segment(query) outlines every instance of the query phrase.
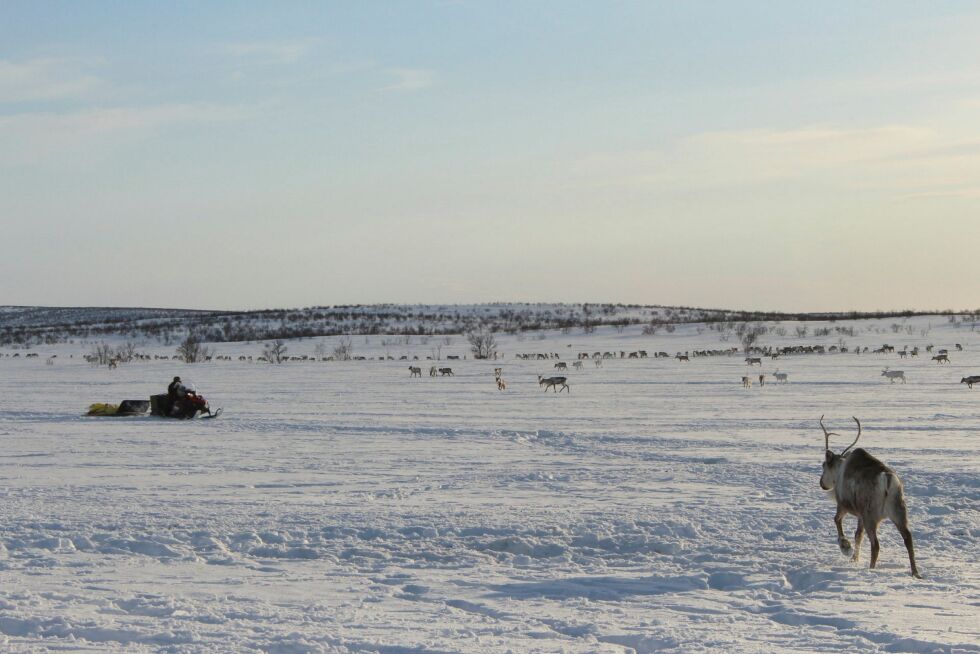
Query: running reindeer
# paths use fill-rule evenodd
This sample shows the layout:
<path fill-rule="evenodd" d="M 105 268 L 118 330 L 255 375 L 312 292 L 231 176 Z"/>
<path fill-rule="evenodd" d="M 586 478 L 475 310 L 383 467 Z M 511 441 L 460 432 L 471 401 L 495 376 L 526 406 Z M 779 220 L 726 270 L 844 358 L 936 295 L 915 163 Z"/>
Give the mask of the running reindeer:
<path fill-rule="evenodd" d="M 852 552 L 852 545 L 844 535 L 842 526 L 843 518 L 848 514 L 857 516 L 858 524 L 854 536 L 852 561 L 858 561 L 863 533 L 867 533 L 871 548 L 870 568 L 875 568 L 880 548 L 877 532 L 878 525 L 887 517 L 894 523 L 902 537 L 908 553 L 912 577 L 921 578 L 916 565 L 912 538 L 902 484 L 897 474 L 886 465 L 862 448 L 851 450 L 861 436 L 861 422 L 855 417 L 858 430 L 855 440 L 839 454 L 832 452 L 829 446 L 829 438 L 838 434 L 827 431 L 821 415 L 820 425 L 825 435 L 825 459 L 822 466 L 820 485 L 823 490 L 830 491 L 837 507 L 834 519 L 838 535 L 838 546 L 845 555 Z"/>

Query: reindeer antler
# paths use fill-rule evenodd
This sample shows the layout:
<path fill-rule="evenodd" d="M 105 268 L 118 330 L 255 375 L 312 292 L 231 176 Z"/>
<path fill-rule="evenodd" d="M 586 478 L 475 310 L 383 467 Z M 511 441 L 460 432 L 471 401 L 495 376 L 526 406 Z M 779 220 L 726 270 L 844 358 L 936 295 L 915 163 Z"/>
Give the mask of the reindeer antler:
<path fill-rule="evenodd" d="M 852 417 L 857 424 L 858 429 L 858 433 L 854 441 L 846 448 L 841 452 L 841 457 L 856 444 L 861 435 L 861 423 L 856 417 Z"/>
<path fill-rule="evenodd" d="M 839 436 L 839 434 L 827 431 L 826 427 L 824 426 L 823 421 L 824 415 L 822 415 L 819 422 L 822 429 L 825 435 L 825 449 L 829 451 L 829 437 L 832 435 Z"/>

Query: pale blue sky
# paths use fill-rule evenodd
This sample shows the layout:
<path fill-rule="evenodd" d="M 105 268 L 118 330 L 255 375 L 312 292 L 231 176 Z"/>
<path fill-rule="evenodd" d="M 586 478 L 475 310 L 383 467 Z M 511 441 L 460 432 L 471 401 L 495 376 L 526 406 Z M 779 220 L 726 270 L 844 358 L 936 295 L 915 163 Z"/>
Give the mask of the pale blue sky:
<path fill-rule="evenodd" d="M 980 229 L 980 9 L 977 3 L 867 2 L 644 2 L 58 3 L 5 1 L 0 31 L 0 304 L 117 305 L 250 308 L 372 302 L 615 301 L 794 310 L 980 307 L 976 268 Z"/>

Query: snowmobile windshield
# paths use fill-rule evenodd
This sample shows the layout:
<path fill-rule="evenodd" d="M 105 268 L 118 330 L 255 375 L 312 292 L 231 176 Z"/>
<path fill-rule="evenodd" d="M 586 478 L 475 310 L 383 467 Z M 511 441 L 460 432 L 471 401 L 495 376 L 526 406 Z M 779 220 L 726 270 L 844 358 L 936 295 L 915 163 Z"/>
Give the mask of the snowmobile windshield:
<path fill-rule="evenodd" d="M 182 381 L 181 384 L 185 391 L 195 393 L 196 395 L 197 391 L 196 385 L 193 382 L 187 381 Z"/>

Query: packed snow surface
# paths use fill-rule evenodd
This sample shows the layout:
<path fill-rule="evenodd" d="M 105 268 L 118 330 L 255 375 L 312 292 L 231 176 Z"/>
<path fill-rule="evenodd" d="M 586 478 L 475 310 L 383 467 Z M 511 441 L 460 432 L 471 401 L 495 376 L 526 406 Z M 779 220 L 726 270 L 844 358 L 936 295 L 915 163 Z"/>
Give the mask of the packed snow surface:
<path fill-rule="evenodd" d="M 456 652 L 980 652 L 980 388 L 969 390 L 960 377 L 980 373 L 980 340 L 976 333 L 934 317 L 909 320 L 912 329 L 894 335 L 886 322 L 858 321 L 848 354 L 790 355 L 749 368 L 741 355 L 658 359 L 652 353 L 728 348 L 713 331 L 691 327 L 647 337 L 636 329 L 501 340 L 501 361 L 445 360 L 446 354 L 466 354 L 462 337 L 442 347 L 440 367 L 452 366 L 456 376 L 428 376 L 433 342 L 403 344 L 392 361 L 299 362 L 271 365 L 237 360 L 260 352 L 261 344 L 220 344 L 216 352 L 234 359 L 189 365 L 173 361 L 136 361 L 112 370 L 85 363 L 86 344 L 37 346 L 38 358 L 4 356 L 0 361 L 0 646 L 3 652 L 377 652 L 385 654 Z M 823 454 L 822 413 L 833 432 L 837 452 L 853 440 L 855 415 L 865 427 L 860 444 L 895 469 L 904 482 L 922 580 L 912 579 L 903 543 L 891 523 L 882 523 L 880 565 L 869 571 L 867 540 L 857 564 L 837 549 L 832 503 L 818 485 Z M 82 417 L 89 403 L 144 398 L 163 391 L 174 374 L 190 380 L 225 415 L 209 421 Z M 894 355 L 853 354 L 854 346 L 879 346 L 949 348 L 951 364 Z M 571 393 L 543 392 L 536 375 L 567 375 Z M 353 337 L 355 355 L 383 354 L 379 337 Z M 838 336 L 810 339 L 761 337 L 769 345 L 835 344 Z M 600 366 L 571 367 L 579 352 L 616 352 Z M 558 354 L 570 370 L 556 374 L 555 360 L 517 360 L 517 352 Z M 316 338 L 288 343 L 291 355 L 313 354 Z M 880 376 L 884 367 L 906 370 L 906 385 Z M 502 366 L 507 390 L 498 391 L 492 370 Z M 775 369 L 790 374 L 788 383 L 774 384 Z M 618 358 L 644 348 L 652 358 Z M 423 378 L 411 378 L 407 365 L 421 365 Z M 147 346 L 149 353 L 172 354 L 172 348 Z"/>

